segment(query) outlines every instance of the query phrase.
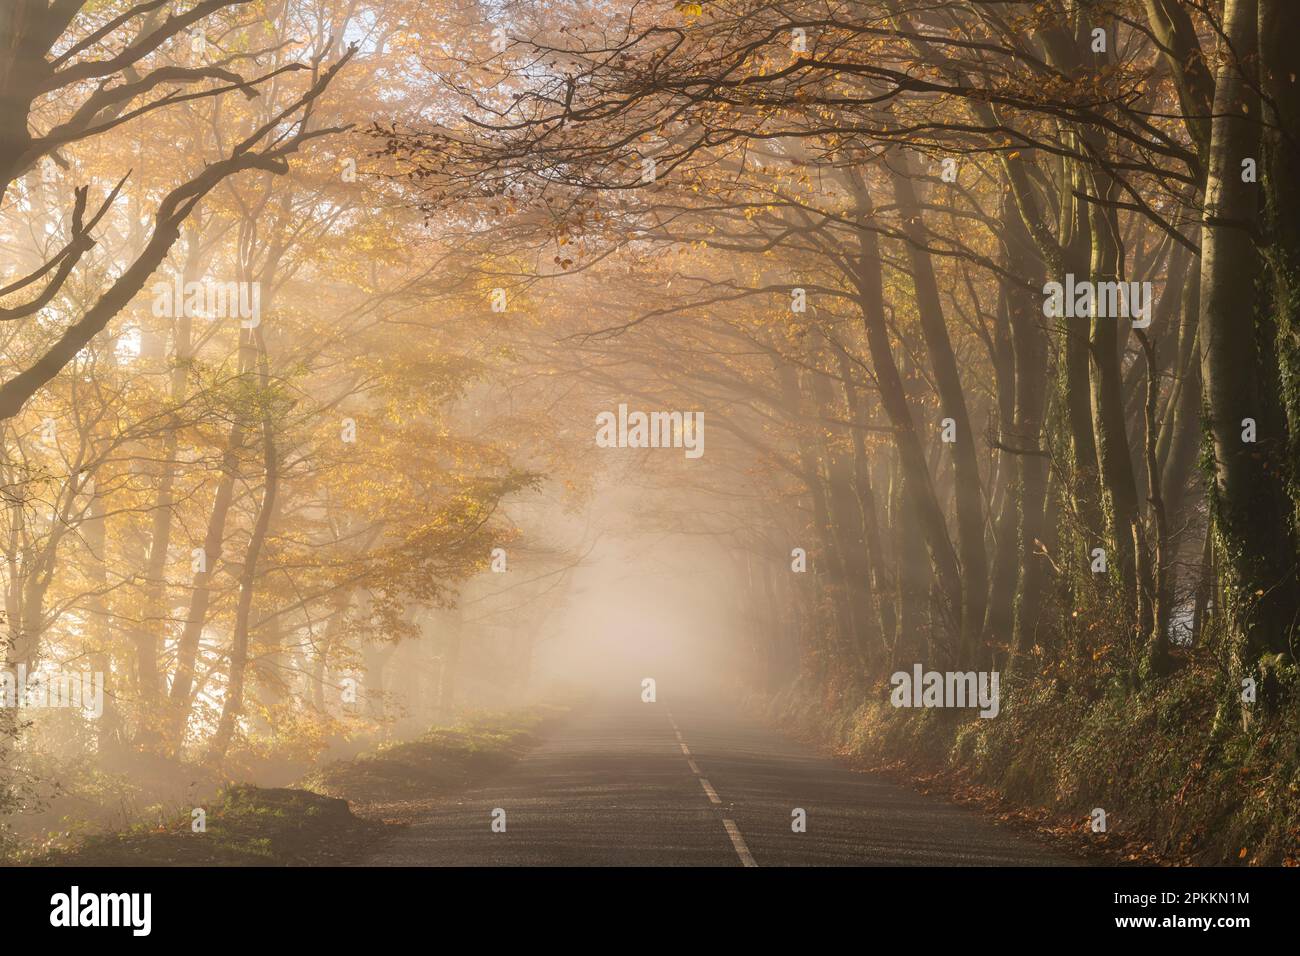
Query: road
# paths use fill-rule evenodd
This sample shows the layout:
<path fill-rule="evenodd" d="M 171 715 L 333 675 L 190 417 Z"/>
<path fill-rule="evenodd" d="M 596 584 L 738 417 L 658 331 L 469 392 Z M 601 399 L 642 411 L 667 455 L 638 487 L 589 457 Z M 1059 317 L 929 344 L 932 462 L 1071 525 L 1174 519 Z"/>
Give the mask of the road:
<path fill-rule="evenodd" d="M 719 705 L 690 701 L 642 703 L 634 696 L 626 702 L 599 701 L 572 713 L 538 748 L 480 788 L 427 801 L 409 825 L 360 863 L 375 866 L 556 866 L 1011 865 L 1073 865 L 1080 861 L 1041 847 L 1035 840 L 939 797 L 923 795 L 877 775 L 853 771 Z M 806 832 L 792 830 L 796 808 L 806 811 Z M 504 833 L 492 830 L 495 810 L 504 810 Z"/>

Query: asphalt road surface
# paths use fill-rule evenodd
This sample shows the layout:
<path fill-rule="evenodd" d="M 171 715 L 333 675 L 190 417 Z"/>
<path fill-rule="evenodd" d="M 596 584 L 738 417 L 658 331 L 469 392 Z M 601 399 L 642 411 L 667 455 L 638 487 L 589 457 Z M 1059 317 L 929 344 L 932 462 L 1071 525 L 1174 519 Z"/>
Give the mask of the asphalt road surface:
<path fill-rule="evenodd" d="M 871 774 L 855 772 L 721 706 L 694 701 L 642 703 L 634 695 L 630 701 L 594 703 L 572 713 L 542 745 L 479 788 L 428 801 L 405 829 L 379 847 L 362 865 L 419 866 L 653 866 L 914 865 L 1073 865 L 1079 861 L 1042 847 L 1034 839 L 971 811 Z M 806 832 L 793 832 L 796 808 L 806 812 Z M 504 810 L 504 832 L 493 831 L 494 811 Z"/>

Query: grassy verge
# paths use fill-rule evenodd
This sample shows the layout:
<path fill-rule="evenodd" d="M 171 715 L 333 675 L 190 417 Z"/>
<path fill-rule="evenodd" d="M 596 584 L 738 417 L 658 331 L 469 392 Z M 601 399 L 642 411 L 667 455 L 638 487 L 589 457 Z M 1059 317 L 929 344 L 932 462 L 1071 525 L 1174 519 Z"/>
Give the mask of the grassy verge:
<path fill-rule="evenodd" d="M 1221 683 L 1209 669 L 1193 666 L 1136 691 L 1098 689 L 1086 695 L 1050 679 L 1004 690 L 998 718 L 955 717 L 952 711 L 896 709 L 887 703 L 888 687 L 860 706 L 835 706 L 791 691 L 765 704 L 765 713 L 782 725 L 868 769 L 879 770 L 1033 828 L 1065 849 L 1115 862 L 1185 865 L 1296 865 L 1300 860 L 1300 712 L 1295 702 L 1271 718 L 1242 724 L 1216 718 Z M 1106 831 L 1093 831 L 1093 810 L 1105 810 Z"/>
<path fill-rule="evenodd" d="M 511 764 L 536 744 L 546 724 L 564 715 L 563 707 L 537 706 L 517 711 L 470 715 L 452 727 L 435 728 L 417 740 L 390 745 L 352 759 L 334 762 L 307 776 L 297 788 L 263 788 L 248 784 L 231 785 L 222 791 L 212 806 L 206 807 L 202 832 L 195 832 L 192 814 L 178 815 L 165 824 L 82 836 L 73 845 L 14 862 L 48 866 L 274 866 L 330 865 L 350 862 L 366 852 L 391 829 L 377 819 L 393 804 L 464 789 Z"/>
<path fill-rule="evenodd" d="M 501 713 L 485 713 L 468 717 L 452 728 L 436 728 L 416 740 L 389 745 L 368 754 L 330 764 L 306 777 L 301 784 L 308 790 L 363 806 L 399 803 L 466 788 L 513 763 L 536 743 L 540 727 L 564 713 L 559 707 L 537 706 L 524 710 Z"/>
<path fill-rule="evenodd" d="M 88 835 L 70 848 L 55 850 L 31 863 L 52 866 L 176 866 L 325 865 L 347 861 L 376 837 L 382 826 L 354 817 L 346 801 L 323 796 L 303 790 L 286 788 L 268 789 L 240 783 L 223 790 L 215 807 L 205 808 L 204 832 L 194 832 L 192 817 L 178 818 L 163 826 L 138 826 L 125 831 Z"/>

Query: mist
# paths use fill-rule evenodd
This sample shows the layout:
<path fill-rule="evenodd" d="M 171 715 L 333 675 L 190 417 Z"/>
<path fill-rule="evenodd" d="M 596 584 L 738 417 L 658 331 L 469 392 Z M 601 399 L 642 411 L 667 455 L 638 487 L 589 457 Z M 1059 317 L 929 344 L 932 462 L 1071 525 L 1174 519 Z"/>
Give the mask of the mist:
<path fill-rule="evenodd" d="M 46 866 L 1004 866 L 1293 864 L 1299 860 L 1300 296 L 1300 127 L 1292 49 L 1300 14 L 1280 0 L 995 3 L 354 0 L 5 2 L 0 17 L 0 860 Z"/>

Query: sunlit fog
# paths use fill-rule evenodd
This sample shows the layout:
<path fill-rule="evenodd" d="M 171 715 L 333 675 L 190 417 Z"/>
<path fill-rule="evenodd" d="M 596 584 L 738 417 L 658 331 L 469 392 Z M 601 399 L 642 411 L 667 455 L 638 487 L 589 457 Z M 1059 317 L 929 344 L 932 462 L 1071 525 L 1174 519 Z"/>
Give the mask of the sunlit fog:
<path fill-rule="evenodd" d="M 1295 85 L 1300 6 L 1289 0 L 793 0 L 0 0 L 0 863 L 49 867 L 1003 866 L 1275 867 L 1300 863 L 1300 573 L 1300 104 Z M 50 927 L 111 925 L 101 888 L 60 876 Z M 1140 884 L 1094 883 L 1097 919 L 1141 911 Z M 1240 917 L 1223 898 L 1176 918 Z"/>

